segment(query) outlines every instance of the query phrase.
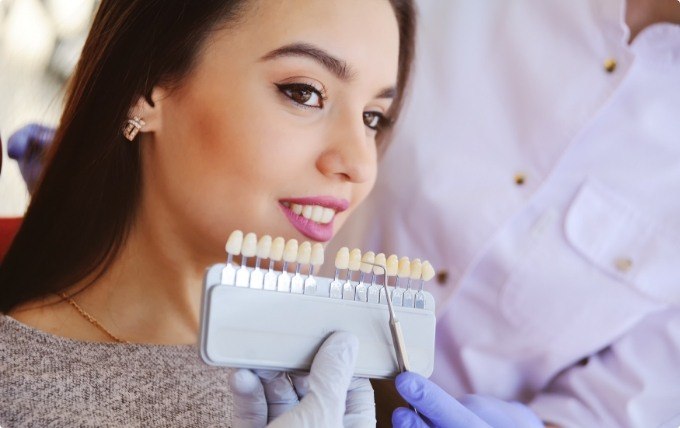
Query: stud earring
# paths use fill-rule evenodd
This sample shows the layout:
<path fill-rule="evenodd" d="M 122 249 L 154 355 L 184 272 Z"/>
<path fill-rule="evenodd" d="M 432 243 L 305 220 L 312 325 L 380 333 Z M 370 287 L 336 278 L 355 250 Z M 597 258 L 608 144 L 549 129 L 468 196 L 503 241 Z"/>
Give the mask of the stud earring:
<path fill-rule="evenodd" d="M 147 124 L 140 118 L 135 116 L 131 119 L 128 119 L 125 123 L 123 127 L 123 135 L 128 141 L 133 141 L 143 126 Z"/>

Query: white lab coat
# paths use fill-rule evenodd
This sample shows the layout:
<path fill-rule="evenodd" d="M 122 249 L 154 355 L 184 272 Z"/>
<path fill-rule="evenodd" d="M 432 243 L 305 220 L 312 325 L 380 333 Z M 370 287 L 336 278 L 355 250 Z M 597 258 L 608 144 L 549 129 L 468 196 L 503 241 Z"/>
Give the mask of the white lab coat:
<path fill-rule="evenodd" d="M 628 46 L 628 30 L 623 22 L 624 0 L 559 1 L 533 0 L 422 0 L 420 6 L 419 38 L 413 88 L 391 146 L 382 162 L 376 190 L 331 246 L 354 245 L 364 249 L 428 259 L 449 277 L 445 284 L 428 283 L 438 305 L 437 355 L 433 379 L 452 394 L 481 393 L 527 402 L 542 419 L 566 427 L 657 427 L 664 423 L 680 425 L 680 25 L 658 24 L 647 28 Z"/>

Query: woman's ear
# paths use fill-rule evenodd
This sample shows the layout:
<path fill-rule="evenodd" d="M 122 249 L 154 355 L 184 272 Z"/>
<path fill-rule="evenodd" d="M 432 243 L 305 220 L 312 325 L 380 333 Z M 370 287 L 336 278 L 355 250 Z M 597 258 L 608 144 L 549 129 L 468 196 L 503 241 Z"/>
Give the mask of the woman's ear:
<path fill-rule="evenodd" d="M 165 94 L 165 90 L 154 86 L 150 96 L 140 96 L 130 110 L 128 116 L 129 119 L 138 118 L 142 124 L 143 124 L 139 130 L 140 133 L 155 132 L 161 128 L 162 122 L 162 118 L 161 111 Z"/>

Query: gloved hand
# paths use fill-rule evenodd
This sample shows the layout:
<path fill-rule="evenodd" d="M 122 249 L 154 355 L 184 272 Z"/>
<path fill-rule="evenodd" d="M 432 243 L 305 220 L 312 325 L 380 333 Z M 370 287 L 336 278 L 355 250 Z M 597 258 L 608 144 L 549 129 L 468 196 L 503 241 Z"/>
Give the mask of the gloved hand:
<path fill-rule="evenodd" d="M 416 408 L 418 414 L 409 409 L 403 408 L 396 409 L 392 416 L 393 427 L 400 428 L 432 427 L 461 428 L 543 428 L 544 424 L 539 419 L 529 408 L 518 402 L 508 402 L 487 396 L 477 395 L 467 395 L 458 400 L 454 399 L 434 383 L 415 373 L 406 372 L 398 375 L 395 381 L 397 389 L 404 399 Z"/>
<path fill-rule="evenodd" d="M 373 390 L 368 379 L 352 378 L 359 345 L 357 337 L 347 332 L 335 332 L 322 344 L 313 361 L 309 375 L 295 375 L 282 372 L 263 370 L 252 371 L 243 369 L 231 371 L 230 384 L 233 392 L 235 408 L 233 418 L 234 426 L 238 428 L 250 428 L 267 426 L 271 428 L 306 427 L 374 427 L 376 423 Z"/>
<path fill-rule="evenodd" d="M 9 137 L 7 149 L 9 157 L 17 161 L 22 175 L 26 183 L 30 193 L 32 193 L 34 189 L 43 167 L 42 159 L 44 154 L 51 144 L 54 137 L 55 129 L 36 124 L 30 124 L 21 128 Z"/>

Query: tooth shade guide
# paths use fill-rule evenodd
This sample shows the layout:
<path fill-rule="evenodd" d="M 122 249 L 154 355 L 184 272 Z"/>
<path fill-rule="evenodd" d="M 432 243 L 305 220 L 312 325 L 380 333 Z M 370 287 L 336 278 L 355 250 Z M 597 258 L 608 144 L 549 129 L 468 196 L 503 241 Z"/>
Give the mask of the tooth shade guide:
<path fill-rule="evenodd" d="M 272 363 L 266 367 L 273 370 L 299 370 L 304 368 L 294 365 L 295 355 L 291 355 L 290 361 L 285 356 L 287 343 L 300 337 L 308 337 L 302 347 L 311 349 L 315 346 L 318 348 L 318 338 L 339 325 L 357 334 L 361 339 L 362 356 L 371 355 L 368 359 L 359 357 L 358 361 L 364 361 L 361 366 L 379 367 L 375 372 L 368 372 L 367 377 L 393 378 L 398 373 L 398 366 L 394 360 L 394 349 L 389 340 L 390 331 L 387 321 L 387 307 L 358 301 L 338 301 L 327 298 L 330 278 L 318 277 L 318 294 L 316 296 L 294 295 L 263 290 L 246 290 L 235 287 L 219 286 L 215 279 L 222 265 L 209 268 L 204 287 L 201 325 L 200 355 L 210 364 L 238 367 L 237 361 L 271 361 Z M 424 293 L 427 301 L 426 309 L 394 307 L 395 314 L 401 323 L 406 341 L 406 353 L 410 357 L 411 368 L 424 376 L 429 376 L 433 360 L 435 330 L 434 302 L 430 293 Z M 258 340 L 253 349 L 257 352 L 257 358 L 240 350 Z M 243 332 L 255 327 L 256 335 L 243 335 Z M 232 326 L 231 333 L 222 329 L 221 326 Z M 422 358 L 422 349 L 428 353 Z M 240 337 L 242 339 L 232 340 L 231 337 Z M 280 352 L 275 355 L 271 354 L 278 349 Z M 427 366 L 427 372 L 420 372 Z"/>
<path fill-rule="evenodd" d="M 270 253 L 269 258 L 273 261 L 281 261 L 282 259 L 285 247 L 285 240 L 281 237 L 277 237 L 273 239 Z"/>
<path fill-rule="evenodd" d="M 318 282 L 313 276 L 315 268 L 323 263 L 324 249 L 322 243 L 305 241 L 299 243 L 294 239 L 287 241 L 281 237 L 273 238 L 266 234 L 258 240 L 256 234 L 250 233 L 243 235 L 239 230 L 231 235 L 230 247 L 234 247 L 241 239 L 241 248 L 237 251 L 239 256 L 229 255 L 231 260 L 242 265 L 235 273 L 237 278 L 239 273 L 247 278 L 245 285 L 239 281 L 233 281 L 236 285 L 258 289 L 278 290 L 282 292 L 292 292 L 317 296 Z M 423 291 L 424 282 L 435 277 L 435 270 L 429 262 L 392 255 L 386 258 L 384 253 L 375 254 L 371 251 L 362 254 L 360 249 L 343 247 L 336 255 L 337 298 L 372 303 L 385 303 L 385 298 L 380 299 L 382 286 L 386 278 L 396 307 L 425 308 L 427 296 Z M 229 275 L 229 265 L 223 265 L 222 278 Z M 319 277 L 325 281 L 334 282 L 327 278 Z M 295 271 L 294 275 L 288 274 L 288 270 Z"/>
<path fill-rule="evenodd" d="M 348 276 L 348 278 L 343 285 L 342 290 L 342 298 L 345 300 L 355 300 L 355 287 L 352 283 L 350 278 Z"/>
<path fill-rule="evenodd" d="M 422 263 L 420 259 L 416 258 L 411 261 L 410 266 L 410 279 L 414 280 L 418 280 L 421 278 L 422 274 Z"/>
<path fill-rule="evenodd" d="M 403 303 L 402 302 L 402 307 L 414 307 L 414 295 L 411 289 L 407 288 L 403 293 L 402 295 L 402 299 Z"/>
<path fill-rule="evenodd" d="M 319 277 L 325 285 L 319 290 L 317 278 L 301 274 L 298 278 L 301 282 L 301 286 L 295 286 L 293 282 L 296 276 L 286 273 L 289 279 L 280 286 L 275 282 L 273 287 L 267 285 L 266 274 L 270 273 L 265 270 L 259 270 L 261 276 L 257 282 L 253 282 L 256 269 L 252 268 L 249 272 L 251 282 L 248 288 L 270 290 L 274 292 L 295 293 L 320 297 L 329 296 L 331 278 Z M 364 303 L 387 304 L 383 286 L 376 284 L 347 282 L 344 278 L 340 280 L 339 295 L 335 298 L 343 300 L 350 300 Z M 388 289 L 392 298 L 394 307 L 425 309 L 426 305 L 426 293 L 422 291 L 416 292 L 415 288 L 408 289 L 401 287 L 390 287 Z M 284 273 L 276 271 L 273 273 L 281 275 Z M 311 279 L 313 283 L 306 282 Z M 376 275 L 376 279 L 381 275 Z"/>
<path fill-rule="evenodd" d="M 290 292 L 291 281 L 291 277 L 288 272 L 284 270 L 285 271 L 280 272 L 277 278 L 277 285 L 276 287 L 277 291 L 282 292 Z"/>
<path fill-rule="evenodd" d="M 406 278 L 410 276 L 410 261 L 408 257 L 403 257 L 399 259 L 398 266 L 397 276 L 401 278 Z"/>
<path fill-rule="evenodd" d="M 297 258 L 298 250 L 298 241 L 295 239 L 291 239 L 286 242 L 283 253 L 283 258 L 284 262 L 289 263 L 295 262 Z"/>
<path fill-rule="evenodd" d="M 349 256 L 348 269 L 354 272 L 359 271 L 360 269 L 362 257 L 361 253 L 361 249 L 356 248 L 350 251 Z"/>
<path fill-rule="evenodd" d="M 241 250 L 241 255 L 244 257 L 252 257 L 256 255 L 257 251 L 257 236 L 253 233 L 247 233 L 244 238 Z"/>
<path fill-rule="evenodd" d="M 301 277 L 300 272 L 303 265 L 309 265 L 311 257 L 311 249 L 312 247 L 310 242 L 304 240 L 298 247 L 297 255 L 296 259 L 297 263 L 295 274 L 291 281 L 291 293 L 303 294 L 305 287 L 305 280 Z"/>
<path fill-rule="evenodd" d="M 263 287 L 265 290 L 274 291 L 276 290 L 277 281 L 278 273 L 273 270 L 273 261 L 270 261 L 270 267 L 264 276 L 264 282 Z"/>
<path fill-rule="evenodd" d="M 252 270 L 250 274 L 250 285 L 249 283 L 250 288 L 258 289 L 262 289 L 264 286 L 264 282 L 265 272 L 256 266 L 255 270 Z"/>
<path fill-rule="evenodd" d="M 241 250 L 243 242 L 243 232 L 239 230 L 234 230 L 230 235 L 225 246 L 226 253 L 237 256 L 240 255 Z"/>
<path fill-rule="evenodd" d="M 391 255 L 387 258 L 386 263 L 386 271 L 388 277 L 392 276 L 396 276 L 398 271 L 398 266 L 399 260 L 397 256 L 395 255 Z"/>
<path fill-rule="evenodd" d="M 428 260 L 422 263 L 422 273 L 421 277 L 424 281 L 428 281 L 432 279 L 435 275 L 435 271 L 433 267 Z"/>
<path fill-rule="evenodd" d="M 342 247 L 336 255 L 335 262 L 335 268 L 341 270 L 348 269 L 350 254 L 348 247 Z"/>
<path fill-rule="evenodd" d="M 259 259 L 265 259 L 269 258 L 271 250 L 272 244 L 272 237 L 269 235 L 264 235 L 258 240 L 257 245 L 257 254 L 256 254 Z"/>
<path fill-rule="evenodd" d="M 379 253 L 375 256 L 374 263 L 373 272 L 378 275 L 383 274 L 386 268 L 386 257 L 384 253 Z"/>
<path fill-rule="evenodd" d="M 282 292 L 291 292 L 291 276 L 287 273 L 288 263 L 294 262 L 297 256 L 298 243 L 296 239 L 291 239 L 286 242 L 283 253 L 283 258 L 284 262 L 282 267 L 281 272 L 278 276 L 277 281 L 277 291 Z"/>
<path fill-rule="evenodd" d="M 392 294 L 391 296 L 393 305 L 398 306 L 398 307 L 403 306 L 403 297 L 404 289 L 402 288 L 396 287 L 392 290 Z"/>
<path fill-rule="evenodd" d="M 310 242 L 305 241 L 300 244 L 298 248 L 297 259 L 297 263 L 300 264 L 309 265 L 311 260 L 311 256 L 312 246 Z"/>
<path fill-rule="evenodd" d="M 236 270 L 230 262 L 227 262 L 222 270 L 221 277 L 221 283 L 227 285 L 234 285 L 235 279 Z"/>
<path fill-rule="evenodd" d="M 312 261 L 310 261 L 312 265 L 317 267 L 321 266 L 324 262 L 324 249 L 323 245 L 319 243 L 315 243 L 312 247 L 311 260 Z"/>
<path fill-rule="evenodd" d="M 372 272 L 374 267 L 372 263 L 375 263 L 375 254 L 371 251 L 367 251 L 369 252 L 364 253 L 361 259 L 361 265 L 360 270 L 364 273 L 368 273 Z"/>

